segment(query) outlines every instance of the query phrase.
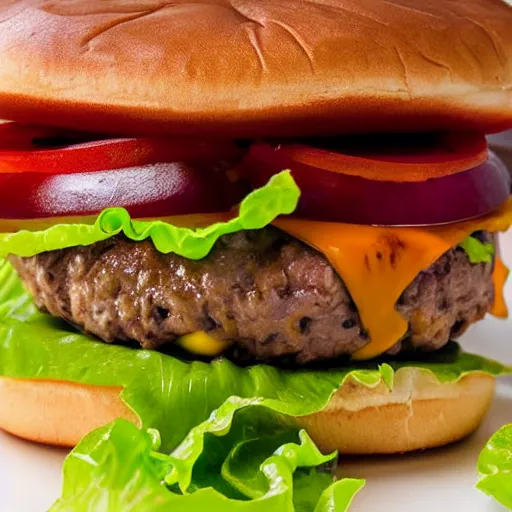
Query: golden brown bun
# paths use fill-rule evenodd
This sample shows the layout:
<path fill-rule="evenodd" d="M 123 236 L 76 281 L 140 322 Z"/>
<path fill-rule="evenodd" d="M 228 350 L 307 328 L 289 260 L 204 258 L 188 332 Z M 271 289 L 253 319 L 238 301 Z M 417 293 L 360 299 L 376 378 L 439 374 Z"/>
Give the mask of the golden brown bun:
<path fill-rule="evenodd" d="M 115 132 L 230 135 L 237 136 L 318 134 L 322 132 L 353 132 L 449 129 L 496 131 L 512 125 L 512 9 L 502 0 L 207 0 L 197 2 L 177 0 L 26 0 L 0 2 L 0 117 L 84 129 Z"/>
<path fill-rule="evenodd" d="M 119 417 L 123 417 L 137 425 L 138 420 L 135 414 L 120 399 L 121 388 L 84 385 L 61 381 L 27 380 L 6 378 L 2 377 L 0 381 L 0 428 L 10 433 L 29 440 L 47 444 L 70 447 L 76 445 L 81 438 L 91 431 L 108 423 Z"/>
<path fill-rule="evenodd" d="M 322 451 L 330 452 L 336 449 L 346 454 L 380 454 L 404 452 L 441 446 L 464 438 L 478 427 L 488 410 L 494 394 L 495 379 L 489 375 L 471 374 L 462 378 L 456 383 L 440 383 L 433 375 L 412 368 L 396 371 L 394 387 L 392 393 L 383 382 L 376 389 L 369 389 L 352 381 L 345 384 L 332 399 L 326 410 L 311 416 L 302 418 L 299 423 L 306 429 Z"/>
<path fill-rule="evenodd" d="M 383 384 L 372 390 L 349 380 L 335 395 L 325 411 L 298 420 L 299 425 L 306 428 L 323 452 L 338 450 L 343 453 L 388 453 L 403 452 L 443 445 L 463 438 L 477 428 L 489 407 L 494 392 L 495 380 L 490 376 L 475 374 L 465 377 L 457 383 L 440 384 L 435 377 L 415 369 L 406 369 L 397 371 L 393 393 Z M 120 388 L 79 385 L 66 382 L 21 380 L 0 378 L 0 428 L 24 438 L 40 442 L 65 446 L 73 446 L 92 429 L 108 423 L 117 417 L 123 417 L 137 424 L 137 416 L 119 399 Z"/>

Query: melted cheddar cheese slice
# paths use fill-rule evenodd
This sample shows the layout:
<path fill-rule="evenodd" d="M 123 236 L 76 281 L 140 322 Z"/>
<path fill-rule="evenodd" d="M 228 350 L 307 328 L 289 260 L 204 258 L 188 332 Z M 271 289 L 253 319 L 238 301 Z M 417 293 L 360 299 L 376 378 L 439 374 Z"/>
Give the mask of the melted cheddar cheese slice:
<path fill-rule="evenodd" d="M 493 276 L 494 289 L 495 293 L 494 299 L 494 303 L 490 311 L 493 316 L 504 319 L 508 317 L 508 309 L 505 301 L 504 290 L 504 286 L 509 274 L 509 269 L 504 264 L 500 258 L 496 258 L 495 266 Z"/>
<path fill-rule="evenodd" d="M 378 356 L 390 348 L 406 334 L 409 325 L 395 308 L 398 299 L 419 273 L 429 267 L 446 252 L 476 231 L 483 230 L 493 232 L 506 231 L 512 223 L 512 198 L 505 206 L 493 213 L 477 219 L 439 226 L 421 227 L 382 227 L 311 221 L 286 217 L 279 218 L 273 224 L 323 253 L 340 275 L 358 309 L 363 326 L 368 332 L 371 342 L 354 354 L 354 359 L 367 359 Z M 507 312 L 503 295 L 503 287 L 507 273 L 506 267 L 498 260 L 494 275 L 496 297 L 492 312 L 500 317 L 507 317 Z"/>
<path fill-rule="evenodd" d="M 214 357 L 221 354 L 227 350 L 231 344 L 230 342 L 216 339 L 203 331 L 198 331 L 183 336 L 178 339 L 177 342 L 181 347 L 189 352 L 203 356 Z"/>
<path fill-rule="evenodd" d="M 398 299 L 419 273 L 429 267 L 446 252 L 476 231 L 483 230 L 494 232 L 506 231 L 512 224 L 512 198 L 499 210 L 486 216 L 467 221 L 439 226 L 413 227 L 384 227 L 313 221 L 289 217 L 282 217 L 274 221 L 274 225 L 324 254 L 343 280 L 359 312 L 362 324 L 369 334 L 371 341 L 354 355 L 354 359 L 367 359 L 378 356 L 390 348 L 406 334 L 409 325 L 395 308 Z M 46 219 L 32 221 L 0 220 L 0 231 L 7 232 L 23 229 L 37 230 L 46 228 L 57 223 L 94 223 L 95 217 Z M 217 355 L 228 347 L 199 331 L 181 339 L 180 344 L 187 350 L 202 355 Z M 503 287 L 509 271 L 501 260 L 497 257 L 493 278 L 495 290 L 495 298 L 491 314 L 506 319 L 508 313 L 503 294 Z M 176 217 L 168 217 L 160 219 L 175 225 L 197 227 L 228 220 L 232 213 L 214 213 Z"/>

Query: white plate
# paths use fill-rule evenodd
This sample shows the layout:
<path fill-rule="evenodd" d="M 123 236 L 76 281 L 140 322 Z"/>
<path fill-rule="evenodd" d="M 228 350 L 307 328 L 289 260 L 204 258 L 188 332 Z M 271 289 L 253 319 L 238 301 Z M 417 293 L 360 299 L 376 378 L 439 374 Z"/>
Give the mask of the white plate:
<path fill-rule="evenodd" d="M 351 511 L 356 512 L 443 512 L 497 512 L 506 510 L 472 488 L 477 480 L 476 465 L 478 455 L 485 442 L 500 426 L 512 422 L 512 378 L 501 379 L 493 406 L 487 419 L 478 432 L 465 441 L 444 449 L 406 456 L 341 460 L 340 475 L 367 478 L 367 484 L 355 501 Z M 61 481 L 60 470 L 66 451 L 39 446 L 0 433 L 0 512 L 45 512 L 58 495 Z M 461 342 L 468 351 L 479 353 L 512 365 L 512 319 L 502 321 L 489 317 L 471 329 Z M 502 250 L 505 261 L 512 262 L 512 232 L 502 238 Z M 505 288 L 508 301 L 512 305 L 512 279 Z"/>

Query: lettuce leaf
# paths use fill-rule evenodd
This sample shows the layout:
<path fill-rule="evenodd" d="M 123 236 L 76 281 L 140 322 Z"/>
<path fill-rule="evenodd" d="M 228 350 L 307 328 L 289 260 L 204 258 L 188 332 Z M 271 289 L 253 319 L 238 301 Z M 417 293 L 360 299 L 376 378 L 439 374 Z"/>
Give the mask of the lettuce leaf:
<path fill-rule="evenodd" d="M 292 431 L 276 436 L 259 437 L 257 441 L 259 450 L 251 453 L 251 458 L 236 458 L 237 485 L 245 492 L 240 492 L 226 481 L 221 485 L 211 475 L 221 475 L 222 458 L 233 459 L 232 453 L 249 443 L 254 434 L 237 439 L 230 435 L 233 422 L 232 406 L 239 410 L 252 406 L 244 401 L 232 399 L 226 416 L 226 409 L 215 412 L 209 421 L 223 425 L 223 432 L 211 438 L 215 443 L 214 459 L 200 461 L 186 449 L 180 447 L 169 455 L 157 451 L 152 436 L 123 420 L 118 420 L 86 436 L 65 461 L 62 497 L 55 503 L 50 512 L 95 512 L 165 511 L 202 512 L 206 510 L 229 512 L 259 511 L 272 512 L 345 512 L 364 481 L 348 479 L 333 483 L 332 475 L 311 469 L 334 459 L 335 455 L 323 456 L 304 431 L 298 433 Z M 174 480 L 181 480 L 182 471 L 194 476 L 186 490 L 173 485 Z M 195 428 L 201 432 L 201 443 L 208 444 L 204 424 Z M 191 431 L 191 437 L 197 439 L 195 433 Z"/>
<path fill-rule="evenodd" d="M 492 263 L 494 257 L 495 251 L 495 246 L 491 243 L 486 243 L 482 242 L 478 239 L 472 236 L 469 236 L 458 245 L 466 252 L 470 263 L 474 264 L 483 263 Z"/>
<path fill-rule="evenodd" d="M 502 504 L 512 510 L 512 425 L 506 425 L 493 435 L 480 455 L 478 462 L 478 470 L 481 477 L 476 487 L 480 490 L 488 495 L 493 497 Z"/>
<path fill-rule="evenodd" d="M 42 231 L 22 231 L 0 234 L 0 257 L 4 258 L 11 254 L 23 257 L 28 257 L 44 252 L 81 245 L 86 246 L 112 237 L 122 232 L 125 236 L 134 241 L 139 241 L 150 238 L 157 249 L 162 253 L 175 253 L 186 258 L 195 260 L 203 258 L 209 253 L 215 243 L 221 236 L 244 230 L 264 228 L 280 215 L 292 213 L 296 208 L 301 193 L 288 170 L 273 176 L 266 185 L 251 192 L 240 204 L 238 215 L 227 222 L 221 222 L 202 228 L 194 229 L 174 226 L 164 221 L 144 221 L 132 220 L 128 212 L 122 208 L 110 208 L 103 211 L 93 225 L 83 224 L 59 224 Z"/>

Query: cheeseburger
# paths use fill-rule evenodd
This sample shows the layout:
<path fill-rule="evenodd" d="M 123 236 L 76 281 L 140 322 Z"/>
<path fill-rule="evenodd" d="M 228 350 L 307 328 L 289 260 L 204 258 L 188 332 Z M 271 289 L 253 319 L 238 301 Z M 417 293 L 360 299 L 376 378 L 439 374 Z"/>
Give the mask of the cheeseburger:
<path fill-rule="evenodd" d="M 257 0 L 188 2 L 160 0 L 27 0 L 0 2 L 0 117 L 11 121 L 0 126 L 0 427 L 20 437 L 70 447 L 91 431 L 121 417 L 142 428 L 159 429 L 164 447 L 172 450 L 229 397 L 268 401 L 293 424 L 305 429 L 323 453 L 395 453 L 443 445 L 465 437 L 479 425 L 492 399 L 496 377 L 508 371 L 503 365 L 463 352 L 454 341 L 485 314 L 507 317 L 503 288 L 508 271 L 499 251 L 498 235 L 512 224 L 511 178 L 503 163 L 488 149 L 485 135 L 512 127 L 512 9 L 500 0 Z"/>

